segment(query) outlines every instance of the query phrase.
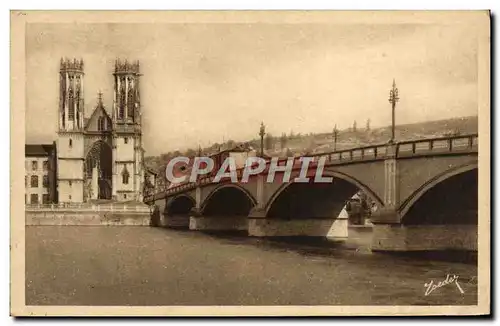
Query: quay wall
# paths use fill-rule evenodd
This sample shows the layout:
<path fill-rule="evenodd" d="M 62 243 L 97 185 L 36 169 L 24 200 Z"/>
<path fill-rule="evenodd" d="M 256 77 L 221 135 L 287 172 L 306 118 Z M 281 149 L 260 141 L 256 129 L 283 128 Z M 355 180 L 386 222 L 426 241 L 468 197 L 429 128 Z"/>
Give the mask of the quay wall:
<path fill-rule="evenodd" d="M 108 211 L 70 209 L 39 209 L 35 210 L 31 209 L 25 211 L 25 225 L 63 225 L 94 226 L 98 225 L 107 226 L 150 226 L 150 214 L 149 210 L 123 211 Z"/>

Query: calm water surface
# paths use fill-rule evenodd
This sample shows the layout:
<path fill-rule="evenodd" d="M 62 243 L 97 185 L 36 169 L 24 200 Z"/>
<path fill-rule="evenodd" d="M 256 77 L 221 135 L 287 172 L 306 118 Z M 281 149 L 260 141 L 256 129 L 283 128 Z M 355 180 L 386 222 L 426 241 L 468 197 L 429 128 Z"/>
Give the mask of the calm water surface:
<path fill-rule="evenodd" d="M 396 305 L 452 305 L 477 304 L 476 264 L 472 264 L 419 260 L 382 254 L 370 254 L 338 249 L 314 250 L 299 246 L 246 237 L 222 237 L 193 232 L 144 227 L 62 226 L 26 226 L 26 304 L 31 305 Z M 455 284 L 445 285 L 426 296 L 424 284 L 432 280 L 436 283 L 445 279 L 447 274 L 457 274 L 463 295 Z"/>

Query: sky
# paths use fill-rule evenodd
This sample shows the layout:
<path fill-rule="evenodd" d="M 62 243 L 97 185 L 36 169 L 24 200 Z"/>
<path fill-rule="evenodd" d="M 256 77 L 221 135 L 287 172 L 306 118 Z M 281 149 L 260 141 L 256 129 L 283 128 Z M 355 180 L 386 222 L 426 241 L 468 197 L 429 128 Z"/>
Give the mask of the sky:
<path fill-rule="evenodd" d="M 266 125 L 266 131 L 274 135 L 288 133 L 331 132 L 336 123 L 339 129 L 349 128 L 356 119 L 359 128 L 370 118 L 372 127 L 390 125 L 391 113 L 388 97 L 394 77 L 400 94 L 396 115 L 397 123 L 410 123 L 478 114 L 477 38 L 465 24 L 442 25 L 420 24 L 280 24 L 264 23 L 242 24 L 125 23 L 91 24 L 67 23 L 29 23 L 26 30 L 26 143 L 45 143 L 56 139 L 59 96 L 58 74 L 60 57 L 83 59 L 85 64 L 85 116 L 89 117 L 97 103 L 97 93 L 102 90 L 105 108 L 111 113 L 113 90 L 112 73 L 116 59 L 139 60 L 141 65 L 141 98 L 145 155 L 156 155 L 177 149 L 195 148 L 230 139 L 241 141 L 257 138 L 261 121 Z"/>

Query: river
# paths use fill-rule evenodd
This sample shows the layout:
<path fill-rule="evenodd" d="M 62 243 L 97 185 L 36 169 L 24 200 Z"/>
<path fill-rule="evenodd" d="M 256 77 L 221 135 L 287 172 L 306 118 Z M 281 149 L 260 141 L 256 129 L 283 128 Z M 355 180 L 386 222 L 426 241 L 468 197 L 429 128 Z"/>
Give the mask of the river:
<path fill-rule="evenodd" d="M 145 227 L 63 226 L 26 226 L 26 305 L 470 305 L 477 304 L 477 264 L 427 260 L 376 253 L 364 253 L 339 248 L 323 248 L 238 236 L 218 236 L 194 232 Z M 426 296 L 426 282 L 435 284 L 446 279 L 447 274 L 458 276 L 458 281 L 437 288 Z"/>

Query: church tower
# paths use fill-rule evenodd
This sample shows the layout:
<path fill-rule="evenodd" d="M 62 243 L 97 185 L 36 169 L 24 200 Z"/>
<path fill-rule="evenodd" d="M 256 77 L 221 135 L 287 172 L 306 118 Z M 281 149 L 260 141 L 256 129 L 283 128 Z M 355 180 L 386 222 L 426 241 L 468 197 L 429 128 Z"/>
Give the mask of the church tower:
<path fill-rule="evenodd" d="M 84 68 L 83 60 L 77 60 L 61 59 L 59 74 L 60 79 L 59 100 L 58 129 L 57 151 L 58 171 L 57 181 L 60 202 L 83 202 L 83 186 L 84 142 L 84 90 L 83 86 Z"/>
<path fill-rule="evenodd" d="M 142 201 L 142 183 L 144 179 L 141 121 L 140 91 L 139 87 L 140 71 L 139 61 L 132 62 L 116 60 L 114 72 L 114 100 L 112 113 L 113 133 L 113 174 L 112 178 L 113 190 L 113 198 L 122 201 L 135 200 Z"/>

